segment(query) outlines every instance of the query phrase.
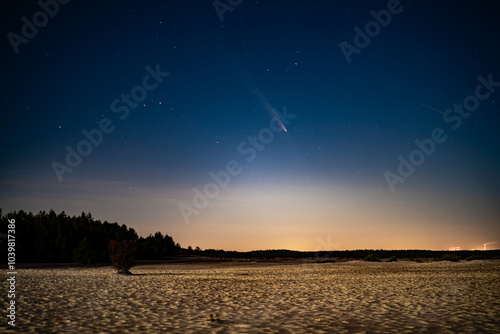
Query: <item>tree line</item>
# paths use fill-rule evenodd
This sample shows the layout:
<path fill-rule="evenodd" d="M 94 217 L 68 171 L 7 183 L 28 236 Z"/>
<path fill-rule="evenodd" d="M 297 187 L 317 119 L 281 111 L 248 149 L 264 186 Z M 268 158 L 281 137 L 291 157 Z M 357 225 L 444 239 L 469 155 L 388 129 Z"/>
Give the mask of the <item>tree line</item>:
<path fill-rule="evenodd" d="M 15 219 L 16 263 L 39 263 L 43 262 L 52 263 L 78 262 L 86 264 L 99 263 L 106 263 L 110 262 L 109 245 L 111 240 L 122 241 L 134 241 L 138 247 L 135 253 L 135 259 L 160 259 L 170 256 L 178 255 L 182 247 L 168 235 L 158 232 L 145 238 L 138 236 L 135 230 L 123 224 L 104 222 L 94 219 L 91 214 L 82 212 L 81 216 L 67 216 L 64 211 L 58 214 L 52 210 L 48 212 L 42 210 L 37 214 L 27 213 L 23 211 L 16 211 L 3 215 L 0 208 L 0 233 L 7 231 L 8 220 Z M 1 243 L 4 251 L 8 248 L 3 246 L 7 241 L 3 238 Z"/>
<path fill-rule="evenodd" d="M 420 250 L 416 249 L 402 250 L 385 250 L 381 249 L 377 250 L 370 249 L 348 250 L 318 251 L 298 251 L 283 249 L 255 250 L 246 252 L 230 251 L 226 251 L 222 249 L 209 249 L 201 250 L 198 248 L 194 250 L 187 249 L 182 252 L 191 255 L 206 256 L 215 258 L 226 259 L 280 260 L 290 260 L 305 259 L 321 261 L 334 258 L 341 259 L 364 260 L 370 256 L 376 259 L 387 259 L 391 258 L 417 260 L 422 259 L 445 260 L 462 260 L 483 259 L 500 258 L 500 250 L 489 250 L 485 251 L 481 250 L 445 251 L 437 250 Z"/>
<path fill-rule="evenodd" d="M 138 236 L 135 230 L 123 224 L 104 222 L 94 219 L 91 214 L 82 212 L 81 216 L 67 216 L 64 211 L 58 214 L 53 211 L 41 211 L 37 214 L 16 211 L 3 215 L 0 208 L 0 247 L 7 253 L 6 233 L 10 219 L 15 219 L 16 263 L 56 263 L 79 262 L 85 264 L 118 262 L 126 263 L 117 267 L 129 267 L 137 260 L 162 260 L 176 255 L 209 257 L 230 260 L 239 259 L 268 260 L 283 259 L 310 259 L 320 261 L 333 258 L 352 259 L 364 259 L 368 258 L 379 259 L 389 258 L 410 259 L 446 259 L 450 260 L 500 258 L 500 250 L 477 251 L 457 251 L 453 252 L 429 250 L 370 250 L 300 251 L 282 249 L 278 250 L 258 250 L 246 252 L 228 251 L 221 249 L 209 249 L 201 250 L 198 246 L 194 249 L 190 246 L 184 249 L 168 235 L 158 232 L 145 238 Z"/>

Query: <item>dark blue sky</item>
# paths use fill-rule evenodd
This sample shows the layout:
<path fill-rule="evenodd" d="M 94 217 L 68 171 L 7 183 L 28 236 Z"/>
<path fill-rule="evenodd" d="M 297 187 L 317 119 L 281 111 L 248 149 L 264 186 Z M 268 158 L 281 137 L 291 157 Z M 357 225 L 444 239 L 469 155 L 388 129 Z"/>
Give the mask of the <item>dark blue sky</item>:
<path fill-rule="evenodd" d="M 437 3 L 429 1 L 333 1 L 243 1 L 224 13 L 222 22 L 211 1 L 184 2 L 180 1 L 72 1 L 58 5 L 58 12 L 49 17 L 35 0 L 2 4 L 1 122 L 0 207 L 4 210 L 54 210 L 75 214 L 90 211 L 96 218 L 128 224 L 144 236 L 159 230 L 170 235 L 183 246 L 245 250 L 262 248 L 321 249 L 328 235 L 331 248 L 482 248 L 484 243 L 500 242 L 500 215 L 499 100 L 500 65 L 498 6 L 495 1 Z M 390 14 L 388 25 L 371 24 L 370 42 L 346 59 L 341 46 L 355 47 L 356 27 L 365 32 L 366 24 L 375 20 L 371 12 Z M 431 154 L 415 153 L 415 140 L 426 141 L 439 128 L 447 139 L 435 144 Z M 65 161 L 68 147 L 76 152 L 79 148 L 88 154 L 72 167 Z M 30 24 L 39 19 L 41 27 L 22 43 L 24 16 Z M 417 162 L 409 176 L 401 176 L 399 157 Z M 454 113 L 453 104 L 463 104 L 466 99 L 472 112 Z M 270 121 L 283 124 L 287 131 L 270 131 Z M 84 130 L 94 134 L 95 146 L 82 134 Z M 217 183 L 209 172 L 230 177 Z M 53 170 L 65 165 L 72 173 Z M 226 166 L 235 160 L 232 176 Z M 476 97 L 478 84 L 482 101 Z M 490 82 L 487 88 L 479 76 Z"/>

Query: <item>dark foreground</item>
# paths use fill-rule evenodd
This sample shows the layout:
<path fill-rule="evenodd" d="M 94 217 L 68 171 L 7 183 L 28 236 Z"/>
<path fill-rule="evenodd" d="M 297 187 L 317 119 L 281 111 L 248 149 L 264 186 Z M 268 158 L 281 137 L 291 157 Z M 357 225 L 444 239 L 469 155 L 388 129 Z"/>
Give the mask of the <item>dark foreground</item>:
<path fill-rule="evenodd" d="M 16 332 L 49 333 L 241 333 L 452 333 L 500 333 L 500 260 L 479 260 L 475 261 L 418 263 L 404 261 L 391 263 L 354 261 L 338 263 L 307 263 L 282 265 L 275 263 L 179 263 L 142 265 L 132 268 L 135 275 L 129 276 L 117 275 L 110 267 L 84 268 L 47 268 L 18 270 L 16 289 Z M 4 316 L 1 331 L 7 328 L 7 320 Z M 4 297 L 1 306 L 4 311 L 7 305 Z"/>

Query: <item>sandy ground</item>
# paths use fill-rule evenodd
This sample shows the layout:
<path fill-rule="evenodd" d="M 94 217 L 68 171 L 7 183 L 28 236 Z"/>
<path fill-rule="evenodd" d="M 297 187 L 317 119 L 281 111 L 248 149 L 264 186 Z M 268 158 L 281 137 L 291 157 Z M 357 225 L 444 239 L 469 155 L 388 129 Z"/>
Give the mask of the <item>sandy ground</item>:
<path fill-rule="evenodd" d="M 483 260 L 457 263 L 445 262 L 419 263 L 410 262 L 372 263 L 357 261 L 338 263 L 280 265 L 265 265 L 261 263 L 235 264 L 204 264 L 146 265 L 132 268 L 133 276 L 116 275 L 112 268 L 18 269 L 16 301 L 16 332 L 51 333 L 283 333 L 500 333 L 500 260 Z M 8 327 L 6 318 L 7 294 L 5 289 L 1 299 L 4 314 L 0 328 L 2 332 Z M 206 321 L 210 314 L 219 315 L 220 321 Z M 6 269 L 2 274 L 2 281 L 6 283 Z"/>

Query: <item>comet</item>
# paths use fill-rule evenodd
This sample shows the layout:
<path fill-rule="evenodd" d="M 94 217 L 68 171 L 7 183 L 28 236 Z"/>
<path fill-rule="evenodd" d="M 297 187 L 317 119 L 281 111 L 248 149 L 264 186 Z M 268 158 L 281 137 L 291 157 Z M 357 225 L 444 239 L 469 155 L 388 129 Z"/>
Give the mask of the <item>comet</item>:
<path fill-rule="evenodd" d="M 279 125 L 286 133 L 288 132 L 285 126 L 280 117 L 277 113 L 275 109 L 273 108 L 272 107 L 267 100 L 259 90 L 255 90 L 256 95 L 258 96 L 259 100 L 269 112 L 277 121 Z"/>

